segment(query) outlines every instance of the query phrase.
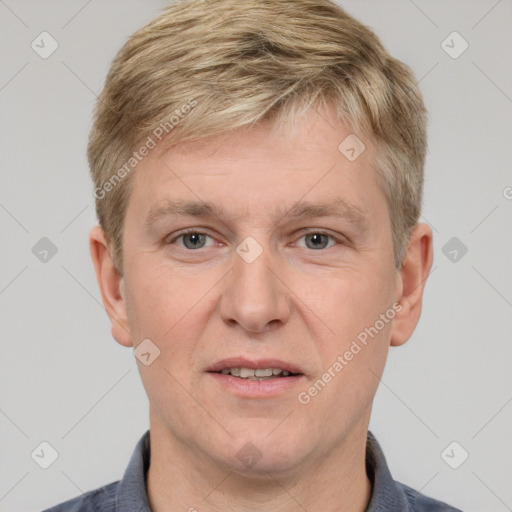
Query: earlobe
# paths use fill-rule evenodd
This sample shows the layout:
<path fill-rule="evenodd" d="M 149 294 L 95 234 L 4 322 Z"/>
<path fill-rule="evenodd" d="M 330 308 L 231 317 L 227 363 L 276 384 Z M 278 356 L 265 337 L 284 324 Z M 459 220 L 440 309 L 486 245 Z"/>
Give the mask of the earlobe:
<path fill-rule="evenodd" d="M 111 331 L 115 340 L 122 345 L 127 347 L 132 346 L 132 342 L 127 315 L 125 287 L 124 279 L 117 271 L 112 260 L 104 233 L 100 226 L 96 226 L 91 229 L 89 236 L 90 253 L 95 269 L 96 278 L 99 286 L 105 308 L 111 322 Z"/>
<path fill-rule="evenodd" d="M 394 320 L 391 338 L 391 346 L 398 346 L 404 344 L 411 336 L 418 323 L 421 313 L 423 293 L 433 260 L 433 236 L 431 228 L 425 224 L 421 223 L 416 225 L 411 234 L 409 243 L 400 273 L 400 277 L 402 284 L 402 292 L 397 301 L 401 306 L 401 310 L 397 313 Z"/>

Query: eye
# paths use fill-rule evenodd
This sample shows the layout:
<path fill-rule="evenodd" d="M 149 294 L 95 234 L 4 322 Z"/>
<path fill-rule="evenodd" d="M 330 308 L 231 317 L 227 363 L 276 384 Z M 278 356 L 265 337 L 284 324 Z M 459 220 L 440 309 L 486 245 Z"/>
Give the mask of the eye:
<path fill-rule="evenodd" d="M 193 230 L 189 230 L 180 234 L 169 240 L 166 243 L 170 245 L 181 239 L 183 240 L 183 245 L 179 245 L 180 247 L 193 250 L 203 248 L 205 245 L 206 238 L 212 238 L 204 233 L 197 231 Z"/>
<path fill-rule="evenodd" d="M 196 250 L 206 247 L 206 239 L 211 238 L 213 241 L 213 238 L 203 232 L 193 229 L 191 229 L 180 233 L 165 241 L 167 245 L 175 244 L 178 240 L 182 240 L 182 244 L 178 244 L 179 247 L 189 250 Z M 319 250 L 328 248 L 339 242 L 334 236 L 328 233 L 320 231 L 312 231 L 305 234 L 298 240 L 305 239 L 305 247 L 312 250 Z M 296 245 L 302 246 L 300 243 Z M 329 240 L 332 243 L 329 245 Z"/>
<path fill-rule="evenodd" d="M 323 249 L 327 248 L 328 240 L 329 239 L 333 240 L 335 244 L 336 242 L 333 236 L 327 233 L 319 231 L 313 231 L 302 236 L 301 239 L 305 237 L 306 243 L 306 247 L 310 249 L 316 250 Z"/>

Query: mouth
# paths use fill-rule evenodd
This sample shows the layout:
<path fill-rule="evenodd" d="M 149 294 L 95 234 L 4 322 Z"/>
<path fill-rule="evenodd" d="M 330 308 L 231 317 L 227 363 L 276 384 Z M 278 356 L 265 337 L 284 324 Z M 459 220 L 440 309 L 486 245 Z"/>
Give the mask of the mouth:
<path fill-rule="evenodd" d="M 222 388 L 240 397 L 249 398 L 268 398 L 277 396 L 293 388 L 306 377 L 304 371 L 296 365 L 277 359 L 250 360 L 246 358 L 237 357 L 218 361 L 206 369 L 207 374 L 211 375 Z"/>
<path fill-rule="evenodd" d="M 237 367 L 232 367 L 230 368 L 223 368 L 222 370 L 211 373 L 218 373 L 224 375 L 230 375 L 242 379 L 263 381 L 264 380 L 268 380 L 280 378 L 292 377 L 303 374 L 299 373 L 294 373 L 281 368 L 259 368 Z"/>
<path fill-rule="evenodd" d="M 257 380 L 266 380 L 304 375 L 304 372 L 297 365 L 278 359 L 266 359 L 252 360 L 242 357 L 224 359 L 218 361 L 206 369 L 207 372 L 233 376 L 240 379 Z"/>

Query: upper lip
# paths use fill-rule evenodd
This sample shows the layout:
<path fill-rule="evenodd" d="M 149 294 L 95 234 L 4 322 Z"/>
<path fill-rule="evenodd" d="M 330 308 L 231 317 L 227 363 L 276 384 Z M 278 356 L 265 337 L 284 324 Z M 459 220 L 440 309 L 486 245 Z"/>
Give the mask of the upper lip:
<path fill-rule="evenodd" d="M 271 358 L 259 359 L 248 359 L 244 357 L 233 357 L 220 360 L 209 366 L 206 370 L 208 372 L 219 372 L 223 369 L 241 367 L 253 369 L 278 368 L 289 371 L 290 373 L 297 374 L 303 374 L 304 372 L 297 365 L 278 359 Z"/>

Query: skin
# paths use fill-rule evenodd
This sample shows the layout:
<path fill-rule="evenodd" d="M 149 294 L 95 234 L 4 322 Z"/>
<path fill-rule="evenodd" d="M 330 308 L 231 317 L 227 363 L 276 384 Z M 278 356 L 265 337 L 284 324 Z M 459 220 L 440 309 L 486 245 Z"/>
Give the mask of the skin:
<path fill-rule="evenodd" d="M 367 149 L 352 163 L 337 148 L 351 132 L 327 110 L 320 115 L 312 109 L 289 130 L 273 132 L 267 123 L 226 135 L 177 145 L 166 152 L 157 147 L 137 167 L 124 223 L 124 276 L 115 271 L 102 230 L 97 226 L 90 231 L 90 249 L 105 308 L 112 322 L 112 335 L 122 346 L 136 347 L 147 337 L 160 349 L 160 355 L 149 367 L 136 360 L 150 404 L 151 462 L 146 483 L 152 511 L 297 511 L 365 511 L 371 496 L 371 486 L 364 467 L 365 445 L 372 404 L 390 346 L 400 346 L 409 339 L 419 320 L 425 282 L 432 264 L 432 231 L 425 223 L 415 226 L 401 270 L 394 268 L 391 228 L 386 199 L 375 178 L 373 142 L 362 137 Z M 278 358 L 297 365 L 305 375 L 293 387 L 273 397 L 259 399 L 235 396 L 204 370 L 214 361 L 235 356 L 254 358 Z M 316 382 L 366 327 L 371 326 L 397 302 L 402 310 L 306 405 L 296 397 Z M 288 220 L 274 213 L 276 206 L 286 212 L 298 201 L 329 202 L 338 194 L 367 215 L 366 232 L 344 218 L 329 217 Z M 149 231 L 143 222 L 153 202 L 165 198 L 212 201 L 226 209 L 226 218 L 166 217 Z M 256 239 L 264 252 L 249 264 L 235 250 L 248 235 Z M 236 455 L 250 441 L 262 458 L 250 467 Z M 166 244 L 186 227 L 209 236 L 199 241 L 184 236 Z M 333 236 L 315 246 L 311 240 L 319 230 Z"/>

